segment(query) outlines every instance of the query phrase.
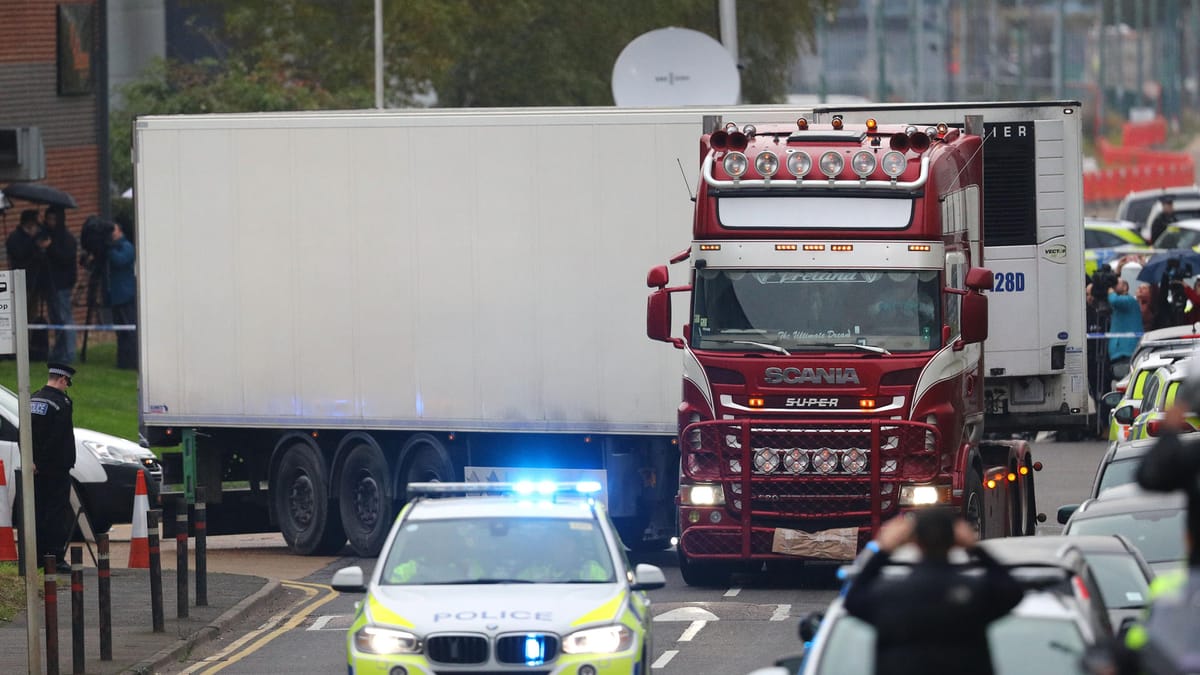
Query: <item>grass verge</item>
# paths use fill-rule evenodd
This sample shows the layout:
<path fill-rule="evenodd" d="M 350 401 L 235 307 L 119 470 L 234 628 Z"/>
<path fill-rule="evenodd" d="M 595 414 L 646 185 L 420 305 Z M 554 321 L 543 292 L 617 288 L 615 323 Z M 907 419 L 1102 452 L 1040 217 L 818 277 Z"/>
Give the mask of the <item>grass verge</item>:
<path fill-rule="evenodd" d="M 0 622 L 11 622 L 17 613 L 24 610 L 26 603 L 24 581 L 18 572 L 17 562 L 2 562 L 0 566 Z"/>

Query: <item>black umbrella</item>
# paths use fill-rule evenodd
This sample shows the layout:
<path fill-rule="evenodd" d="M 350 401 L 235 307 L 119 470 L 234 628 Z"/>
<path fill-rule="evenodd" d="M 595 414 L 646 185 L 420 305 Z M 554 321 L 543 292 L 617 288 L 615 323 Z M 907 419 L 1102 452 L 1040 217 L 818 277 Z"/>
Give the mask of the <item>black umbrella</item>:
<path fill-rule="evenodd" d="M 3 189 L 3 194 L 11 199 L 19 199 L 35 203 L 68 208 L 77 208 L 77 204 L 71 195 L 61 190 L 47 185 L 35 183 L 11 183 Z"/>

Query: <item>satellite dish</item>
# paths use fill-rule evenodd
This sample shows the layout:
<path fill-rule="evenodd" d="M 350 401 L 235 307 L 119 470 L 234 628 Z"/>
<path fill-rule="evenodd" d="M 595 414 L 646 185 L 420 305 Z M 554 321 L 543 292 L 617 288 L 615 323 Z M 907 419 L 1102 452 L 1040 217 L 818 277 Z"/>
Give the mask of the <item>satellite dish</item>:
<path fill-rule="evenodd" d="M 615 62 L 612 78 L 612 91 L 617 106 L 735 105 L 740 93 L 740 75 L 731 55 L 720 42 L 705 34 L 691 29 L 668 27 L 647 32 L 631 41 L 622 51 Z"/>

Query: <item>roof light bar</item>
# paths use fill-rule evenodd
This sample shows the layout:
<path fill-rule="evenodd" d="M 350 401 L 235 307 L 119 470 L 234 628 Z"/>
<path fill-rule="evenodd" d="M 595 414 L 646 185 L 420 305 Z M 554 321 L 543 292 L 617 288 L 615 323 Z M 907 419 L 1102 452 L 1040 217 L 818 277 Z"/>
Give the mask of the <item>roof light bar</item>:
<path fill-rule="evenodd" d="M 553 481 L 520 481 L 518 482 L 420 482 L 407 484 L 406 491 L 411 496 L 419 495 L 432 496 L 470 495 L 512 495 L 527 496 L 531 495 L 548 496 L 559 494 L 591 495 L 599 492 L 603 488 L 598 481 L 557 482 Z"/>
<path fill-rule="evenodd" d="M 786 164 L 788 170 L 796 179 L 801 179 L 811 171 L 812 165 L 812 161 L 811 157 L 807 152 L 801 151 L 797 151 L 789 154 Z"/>

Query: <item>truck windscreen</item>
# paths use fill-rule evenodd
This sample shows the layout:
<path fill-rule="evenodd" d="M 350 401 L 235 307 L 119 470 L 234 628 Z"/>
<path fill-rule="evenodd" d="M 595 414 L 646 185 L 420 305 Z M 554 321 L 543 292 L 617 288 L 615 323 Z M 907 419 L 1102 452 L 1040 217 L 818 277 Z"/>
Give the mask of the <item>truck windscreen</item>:
<path fill-rule="evenodd" d="M 820 269 L 798 270 L 740 270 L 704 268 L 696 271 L 691 336 L 693 349 L 724 351 L 828 350 L 837 345 L 857 345 L 882 348 L 890 352 L 933 351 L 941 346 L 943 314 L 956 319 L 958 296 L 949 295 L 951 306 L 943 309 L 939 270 L 893 271 Z"/>

